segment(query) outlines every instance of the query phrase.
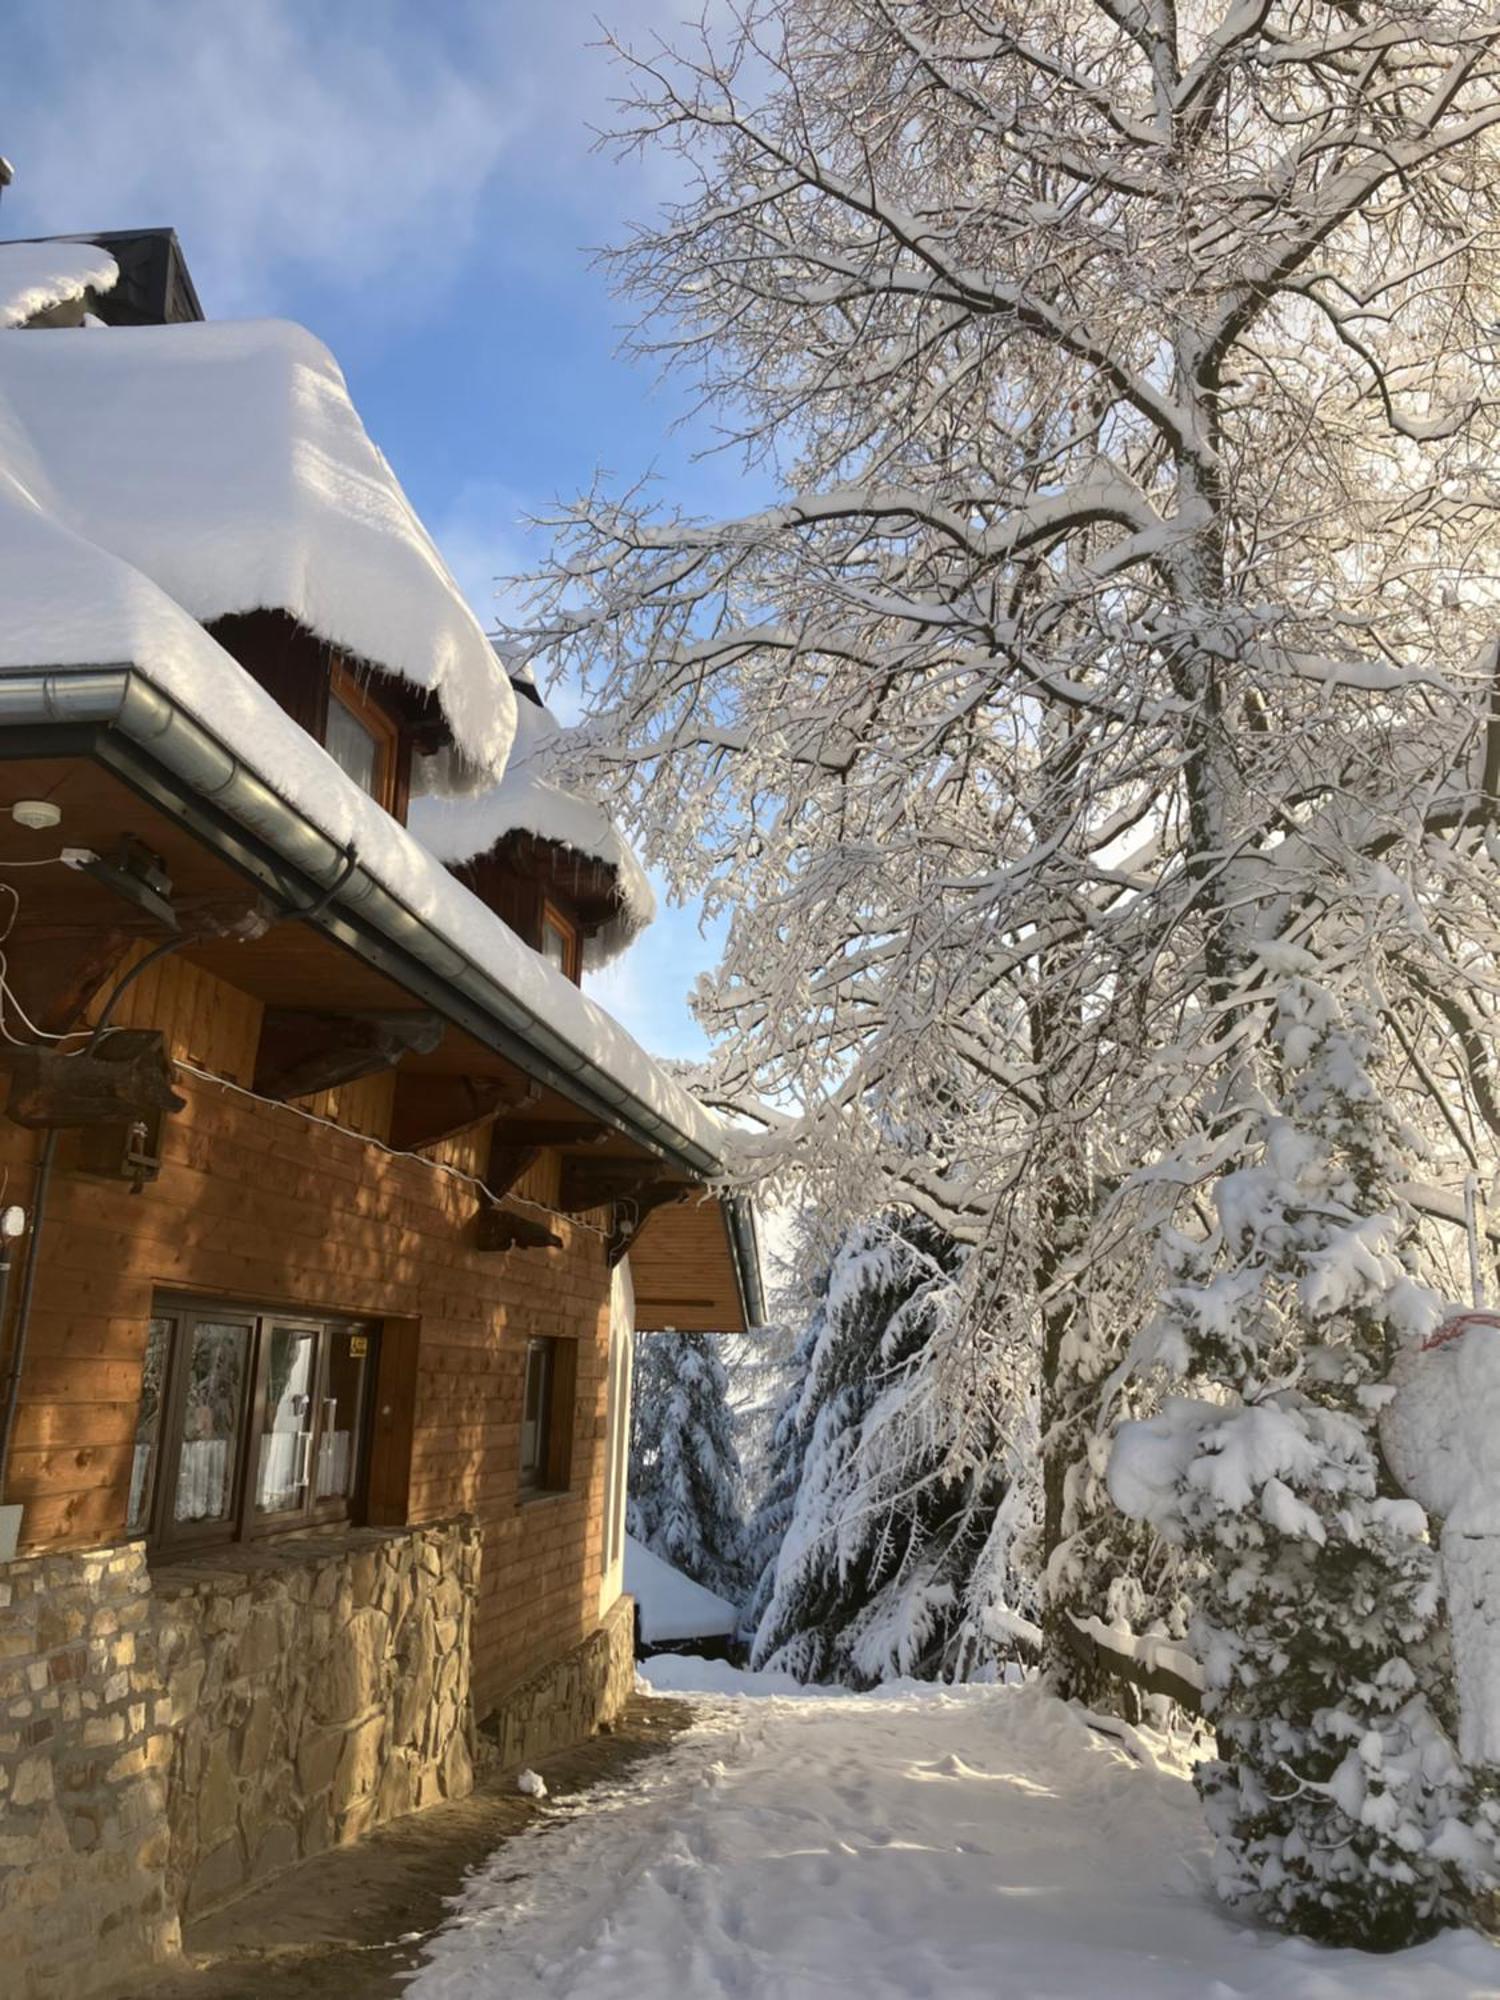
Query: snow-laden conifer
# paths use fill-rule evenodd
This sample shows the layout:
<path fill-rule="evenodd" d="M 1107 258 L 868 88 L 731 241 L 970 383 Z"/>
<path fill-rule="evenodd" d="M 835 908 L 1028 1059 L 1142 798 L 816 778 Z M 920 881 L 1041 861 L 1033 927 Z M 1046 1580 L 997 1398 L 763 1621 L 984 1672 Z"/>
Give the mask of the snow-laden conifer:
<path fill-rule="evenodd" d="M 837 1246 L 799 1352 L 800 1376 L 778 1423 L 779 1466 L 766 1511 L 785 1515 L 773 1564 L 765 1569 L 758 1594 L 766 1600 L 753 1645 L 752 1662 L 809 1680 L 868 1687 L 895 1675 L 934 1676 L 991 1663 L 1032 1628 L 1016 1615 L 1014 1574 L 1006 1567 L 1017 1529 L 1015 1504 L 1008 1511 L 1004 1423 L 993 1411 L 980 1447 L 959 1436 L 954 1417 L 960 1401 L 941 1377 L 952 1315 L 961 1308 L 964 1253 L 946 1232 L 918 1217 L 894 1213 L 854 1226 Z"/>
<path fill-rule="evenodd" d="M 824 1328 L 827 1268 L 821 1274 L 823 1284 L 816 1294 L 802 1301 L 804 1317 L 787 1361 L 786 1377 L 770 1428 L 758 1496 L 746 1529 L 746 1563 L 750 1584 L 741 1619 L 741 1631 L 752 1641 L 767 1612 L 775 1583 L 777 1560 L 792 1518 L 801 1479 L 807 1435 L 804 1413 L 808 1374 Z"/>
<path fill-rule="evenodd" d="M 743 1479 L 733 1428 L 728 1378 L 716 1334 L 663 1331 L 637 1335 L 634 1360 L 627 1522 L 631 1536 L 717 1594 L 738 1603 L 745 1586 Z"/>
<path fill-rule="evenodd" d="M 1244 1162 L 1218 1179 L 1210 1230 L 1167 1234 L 1165 1302 L 1140 1355 L 1201 1394 L 1170 1399 L 1156 1418 L 1123 1426 L 1109 1474 L 1116 1500 L 1187 1550 L 1200 1569 L 1192 1638 L 1205 1673 L 1205 1711 L 1217 1731 L 1219 1757 L 1199 1768 L 1223 1893 L 1310 1937 L 1378 1949 L 1404 1947 L 1458 1917 L 1473 1889 L 1494 1886 L 1494 1831 L 1453 1748 L 1451 1673 L 1437 1556 L 1422 1509 L 1399 1491 L 1383 1462 L 1377 1425 L 1392 1356 L 1438 1323 L 1440 1298 L 1413 1275 L 1412 1220 L 1397 1191 L 1410 1175 L 1410 1140 L 1372 1082 L 1377 1029 L 1369 1010 L 1303 974 L 1286 980 L 1271 1030 L 1276 1052 Z"/>

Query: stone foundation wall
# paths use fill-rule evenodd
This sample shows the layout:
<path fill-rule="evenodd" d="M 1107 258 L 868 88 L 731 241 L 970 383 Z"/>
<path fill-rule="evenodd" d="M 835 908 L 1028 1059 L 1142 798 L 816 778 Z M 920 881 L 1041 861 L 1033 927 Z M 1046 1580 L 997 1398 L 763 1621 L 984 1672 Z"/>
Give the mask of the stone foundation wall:
<path fill-rule="evenodd" d="M 7 2000 L 89 2000 L 178 1951 L 181 1920 L 204 1913 L 300 1858 L 355 1839 L 375 1824 L 471 1789 L 474 1741 L 469 1667 L 481 1542 L 471 1522 L 412 1530 L 364 1530 L 238 1546 L 176 1566 L 147 1569 L 142 1545 L 30 1558 L 0 1568 L 0 1991 Z"/>
<path fill-rule="evenodd" d="M 174 1729 L 167 1798 L 171 1837 L 167 1893 L 184 1920 L 195 1918 L 298 1860 L 356 1839 L 376 1824 L 470 1790 L 473 1776 L 469 1662 L 479 1555 L 478 1532 L 463 1523 L 418 1530 L 372 1530 L 244 1547 L 155 1573 L 160 1669 L 167 1687 Z"/>
<path fill-rule="evenodd" d="M 622 1595 L 605 1614 L 597 1630 L 570 1652 L 508 1693 L 480 1725 L 488 1760 L 504 1770 L 535 1763 L 553 1751 L 579 1743 L 619 1715 L 634 1686 L 634 1599 Z"/>
<path fill-rule="evenodd" d="M 141 1544 L 101 1552 L 34 1557 L 0 1567 L 0 1968 L 0 1988 L 10 2000 L 81 2000 L 125 1971 L 165 1960 L 178 1948 L 178 1921 L 165 1887 L 169 1845 L 165 1779 L 172 1752 L 157 1668 L 150 1581 Z"/>

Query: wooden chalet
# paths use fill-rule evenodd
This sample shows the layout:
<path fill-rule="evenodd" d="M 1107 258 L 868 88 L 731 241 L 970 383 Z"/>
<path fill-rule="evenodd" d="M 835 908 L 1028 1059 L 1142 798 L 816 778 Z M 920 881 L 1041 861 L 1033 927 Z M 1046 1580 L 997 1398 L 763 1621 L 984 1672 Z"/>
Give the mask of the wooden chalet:
<path fill-rule="evenodd" d="M 751 1216 L 712 1190 L 729 1171 L 725 1131 L 578 989 L 581 969 L 644 920 L 638 869 L 597 810 L 550 791 L 531 817 L 505 750 L 542 729 L 534 691 L 513 689 L 357 417 L 331 359 L 298 329 L 206 325 L 170 231 L 0 248 L 0 308 L 11 257 L 19 273 L 0 347 L 0 1380 L 0 1622 L 0 1947 L 18 2000 L 97 1993 L 177 1949 L 181 1926 L 304 1857 L 470 1786 L 476 1757 L 520 1764 L 607 1721 L 632 1683 L 631 1619 L 620 1590 L 631 1333 L 636 1326 L 743 1330 L 762 1316 Z M 457 762 L 467 840 L 420 842 L 451 806 L 412 795 Z"/>

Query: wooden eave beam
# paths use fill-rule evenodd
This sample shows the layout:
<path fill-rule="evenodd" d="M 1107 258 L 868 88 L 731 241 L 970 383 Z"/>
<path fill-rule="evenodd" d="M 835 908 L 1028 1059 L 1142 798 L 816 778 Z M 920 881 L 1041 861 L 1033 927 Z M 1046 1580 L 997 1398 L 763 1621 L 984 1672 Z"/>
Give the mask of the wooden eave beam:
<path fill-rule="evenodd" d="M 503 1118 L 497 1126 L 497 1138 L 509 1145 L 563 1149 L 578 1146 L 594 1149 L 613 1135 L 610 1128 L 598 1122 Z"/>
<path fill-rule="evenodd" d="M 406 1054 L 430 1054 L 441 1040 L 446 1025 L 437 1013 L 419 1011 L 338 1013 L 271 1007 L 265 1012 L 254 1086 L 258 1094 L 282 1100 L 311 1095 L 396 1066 Z"/>
<path fill-rule="evenodd" d="M 541 1217 L 529 1215 L 499 1203 L 482 1207 L 476 1221 L 475 1248 L 481 1254 L 503 1253 L 515 1249 L 536 1249 L 549 1250 L 561 1247 L 562 1240 Z"/>
<path fill-rule="evenodd" d="M 398 1072 L 390 1142 L 400 1150 L 422 1150 L 436 1145 L 462 1131 L 492 1119 L 521 1104 L 515 1085 L 497 1078 L 454 1076 L 421 1072 Z M 537 1092 L 533 1084 L 529 1098 L 533 1102 Z"/>
<path fill-rule="evenodd" d="M 111 896 L 107 919 L 18 925 L 7 940 L 7 980 L 27 1017 L 46 1034 L 62 1035 L 85 1025 L 90 1007 L 123 972 L 132 951 L 143 944 L 163 941 L 162 925 Z M 177 901 L 178 939 L 183 946 L 210 939 L 252 940 L 267 929 L 271 913 L 262 899 L 239 893 L 191 896 Z M 98 895 L 92 883 L 78 891 L 98 905 Z"/>
<path fill-rule="evenodd" d="M 123 1029 L 111 1032 L 97 1050 L 66 1054 L 51 1046 L 5 1047 L 0 1053 L 0 1067 L 10 1072 L 10 1087 L 5 1113 L 13 1122 L 32 1129 L 61 1129 L 113 1124 L 125 1126 L 156 1113 L 181 1111 L 186 1101 L 172 1090 L 172 1071 L 160 1030 Z"/>
<path fill-rule="evenodd" d="M 575 1213 L 621 1201 L 638 1202 L 648 1198 L 652 1206 L 690 1192 L 693 1184 L 674 1177 L 657 1161 L 574 1156 L 563 1156 L 558 1205 L 564 1212 Z"/>

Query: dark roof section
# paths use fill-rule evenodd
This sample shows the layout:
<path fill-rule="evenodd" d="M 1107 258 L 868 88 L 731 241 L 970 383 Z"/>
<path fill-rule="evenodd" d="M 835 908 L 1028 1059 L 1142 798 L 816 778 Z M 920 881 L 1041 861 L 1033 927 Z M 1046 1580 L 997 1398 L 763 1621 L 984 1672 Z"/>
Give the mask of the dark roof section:
<path fill-rule="evenodd" d="M 98 245 L 114 257 L 121 274 L 115 287 L 108 292 L 89 296 L 88 309 L 107 324 L 121 326 L 157 325 L 204 320 L 205 316 L 174 229 L 167 227 L 138 230 L 97 232 L 11 240 L 33 242 L 80 242 Z"/>

